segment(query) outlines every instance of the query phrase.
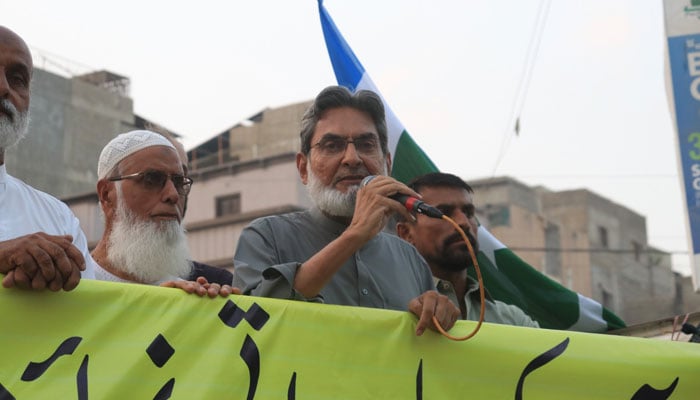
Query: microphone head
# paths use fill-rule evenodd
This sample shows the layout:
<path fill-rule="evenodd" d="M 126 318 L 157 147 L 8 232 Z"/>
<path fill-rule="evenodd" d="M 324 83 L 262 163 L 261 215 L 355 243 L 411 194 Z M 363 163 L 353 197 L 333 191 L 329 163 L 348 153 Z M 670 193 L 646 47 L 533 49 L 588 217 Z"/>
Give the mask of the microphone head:
<path fill-rule="evenodd" d="M 375 176 L 373 175 L 369 175 L 365 177 L 364 177 L 361 182 L 360 184 L 360 188 L 365 187 L 371 180 L 375 178 Z"/>

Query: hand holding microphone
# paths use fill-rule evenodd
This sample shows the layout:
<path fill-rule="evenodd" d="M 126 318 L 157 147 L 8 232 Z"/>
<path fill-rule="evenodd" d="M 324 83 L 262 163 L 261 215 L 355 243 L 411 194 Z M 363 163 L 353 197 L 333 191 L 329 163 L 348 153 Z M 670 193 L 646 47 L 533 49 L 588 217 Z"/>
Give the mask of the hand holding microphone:
<path fill-rule="evenodd" d="M 423 214 L 429 217 L 441 219 L 443 217 L 443 213 L 439 210 L 414 197 L 399 193 L 388 196 L 388 197 L 402 204 L 409 212 L 413 212 Z M 361 181 L 360 188 L 365 187 L 376 176 L 372 175 L 368 175 Z"/>

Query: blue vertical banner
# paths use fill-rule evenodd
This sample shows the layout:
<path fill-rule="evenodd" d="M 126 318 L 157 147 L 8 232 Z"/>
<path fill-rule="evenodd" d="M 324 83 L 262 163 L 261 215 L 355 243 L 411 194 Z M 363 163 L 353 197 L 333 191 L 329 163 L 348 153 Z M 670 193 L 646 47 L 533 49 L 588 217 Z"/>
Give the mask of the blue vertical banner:
<path fill-rule="evenodd" d="M 671 78 L 671 86 L 666 88 L 672 96 L 671 108 L 675 116 L 677 134 L 678 162 L 684 195 L 687 220 L 686 229 L 690 246 L 690 263 L 693 275 L 693 284 L 696 291 L 699 289 L 700 279 L 700 0 L 664 0 L 665 23 L 668 51 L 668 59 Z"/>

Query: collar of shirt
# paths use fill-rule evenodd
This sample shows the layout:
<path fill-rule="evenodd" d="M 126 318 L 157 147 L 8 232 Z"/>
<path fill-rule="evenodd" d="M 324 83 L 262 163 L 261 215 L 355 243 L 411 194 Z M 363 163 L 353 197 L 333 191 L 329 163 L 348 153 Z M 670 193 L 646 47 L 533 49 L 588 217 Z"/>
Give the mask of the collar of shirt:
<path fill-rule="evenodd" d="M 7 183 L 7 175 L 6 168 L 5 164 L 1 164 L 3 165 L 0 165 L 0 191 L 6 191 Z"/>
<path fill-rule="evenodd" d="M 456 294 L 454 287 L 450 282 L 446 280 L 442 280 L 434 276 L 433 278 L 436 288 L 438 292 L 451 298 L 453 301 L 457 299 Z M 478 281 L 467 275 L 467 290 L 464 297 L 470 296 L 478 302 L 480 298 L 479 293 L 479 285 Z M 493 298 L 490 294 L 487 288 L 484 289 L 485 299 L 488 301 L 493 301 Z"/>
<path fill-rule="evenodd" d="M 318 224 L 322 229 L 333 233 L 336 235 L 340 235 L 347 227 L 347 225 L 334 220 L 325 215 L 318 207 L 314 207 L 310 209 L 310 214 L 314 222 Z"/>

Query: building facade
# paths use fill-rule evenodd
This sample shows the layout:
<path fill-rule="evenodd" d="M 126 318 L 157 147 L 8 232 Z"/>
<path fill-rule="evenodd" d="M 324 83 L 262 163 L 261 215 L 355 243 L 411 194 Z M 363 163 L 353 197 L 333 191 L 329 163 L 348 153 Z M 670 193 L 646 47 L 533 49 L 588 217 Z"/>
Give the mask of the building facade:
<path fill-rule="evenodd" d="M 99 154 L 104 145 L 116 135 L 129 129 L 134 125 L 133 101 L 122 92 L 114 91 L 79 77 L 68 78 L 34 67 L 31 85 L 30 120 L 28 136 L 15 147 L 6 152 L 7 169 L 12 175 L 27 182 L 36 188 L 58 197 L 70 196 L 94 191 L 97 178 L 96 169 Z M 113 75 L 117 79 L 127 79 Z"/>
<path fill-rule="evenodd" d="M 482 215 L 481 221 L 497 237 L 531 265 L 568 288 L 594 299 L 616 313 L 629 324 L 633 324 L 698 310 L 700 296 L 688 292 L 689 279 L 685 279 L 672 270 L 670 254 L 647 245 L 646 218 L 631 210 L 586 189 L 559 191 L 551 191 L 541 187 L 530 187 L 511 178 L 494 178 L 470 181 L 475 193 L 475 202 Z"/>

